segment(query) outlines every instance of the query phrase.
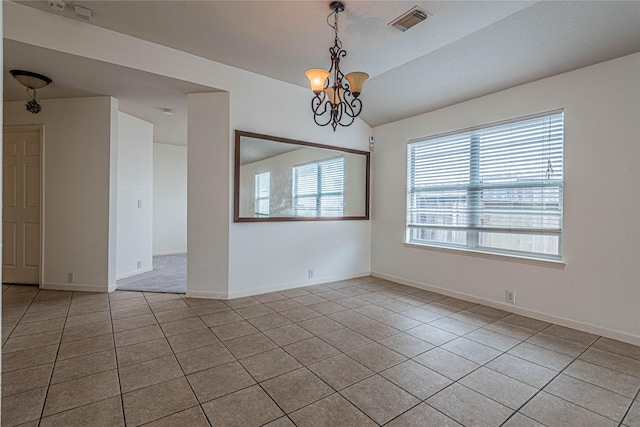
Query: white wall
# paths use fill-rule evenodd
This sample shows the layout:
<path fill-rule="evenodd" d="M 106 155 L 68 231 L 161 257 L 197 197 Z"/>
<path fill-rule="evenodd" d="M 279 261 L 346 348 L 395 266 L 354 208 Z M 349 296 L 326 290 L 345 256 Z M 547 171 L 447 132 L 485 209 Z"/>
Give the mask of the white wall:
<path fill-rule="evenodd" d="M 160 143 L 153 143 L 153 255 L 160 255 L 186 253 L 187 249 L 187 147 Z"/>
<path fill-rule="evenodd" d="M 504 301 L 505 288 L 516 290 L 518 305 L 505 308 L 640 344 L 640 191 L 640 53 L 507 90 L 408 119 L 375 128 L 376 148 L 374 155 L 373 197 L 372 270 L 375 274 L 415 285 L 435 287 L 457 295 L 499 305 Z M 566 268 L 561 269 L 405 247 L 406 165 L 406 142 L 412 139 L 557 108 L 565 108 L 565 168 L 563 245 Z"/>
<path fill-rule="evenodd" d="M 230 170 L 229 165 L 229 94 L 225 92 L 188 95 L 188 111 L 189 115 L 188 128 L 188 230 L 187 237 L 188 263 L 187 267 L 188 287 L 188 294 L 195 296 L 226 298 L 229 292 L 229 199 L 228 194 Z"/>
<path fill-rule="evenodd" d="M 42 110 L 37 116 L 25 110 L 23 101 L 4 103 L 4 123 L 8 125 L 31 124 L 44 124 L 44 243 L 43 288 L 107 291 L 109 286 L 115 286 L 115 275 L 112 268 L 116 230 L 115 203 L 112 190 L 116 185 L 111 179 L 117 173 L 112 158 L 116 154 L 114 129 L 117 124 L 117 101 L 110 97 L 47 100 L 41 101 Z M 75 284 L 67 284 L 67 272 L 74 272 Z"/>
<path fill-rule="evenodd" d="M 153 124 L 124 113 L 118 112 L 117 168 L 117 239 L 116 262 L 116 280 L 152 270 L 153 208 Z"/>

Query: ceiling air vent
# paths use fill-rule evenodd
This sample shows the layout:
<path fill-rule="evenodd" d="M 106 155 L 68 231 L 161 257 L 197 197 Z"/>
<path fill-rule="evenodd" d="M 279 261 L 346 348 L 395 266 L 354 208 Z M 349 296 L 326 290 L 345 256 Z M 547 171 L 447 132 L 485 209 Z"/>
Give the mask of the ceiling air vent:
<path fill-rule="evenodd" d="M 422 9 L 416 6 L 388 24 L 404 32 L 409 29 L 421 22 L 427 19 L 430 14 Z"/>

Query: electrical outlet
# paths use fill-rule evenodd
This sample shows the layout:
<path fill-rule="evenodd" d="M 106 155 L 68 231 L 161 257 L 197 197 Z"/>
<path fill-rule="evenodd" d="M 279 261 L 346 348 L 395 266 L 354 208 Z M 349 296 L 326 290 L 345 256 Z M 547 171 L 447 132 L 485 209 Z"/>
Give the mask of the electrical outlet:
<path fill-rule="evenodd" d="M 314 278 L 314 271 L 313 269 L 309 269 L 308 272 L 308 278 L 310 279 Z"/>
<path fill-rule="evenodd" d="M 142 263 L 141 261 L 137 261 L 137 269 L 141 269 L 142 267 Z"/>
<path fill-rule="evenodd" d="M 508 303 L 515 304 L 515 291 L 511 290 L 506 290 L 505 297 L 506 302 Z"/>
<path fill-rule="evenodd" d="M 74 273 L 72 272 L 68 272 L 67 278 L 67 282 L 70 283 L 74 283 L 75 279 L 74 277 Z"/>
<path fill-rule="evenodd" d="M 138 208 L 142 208 L 143 206 L 143 200 L 138 200 L 137 203 Z"/>

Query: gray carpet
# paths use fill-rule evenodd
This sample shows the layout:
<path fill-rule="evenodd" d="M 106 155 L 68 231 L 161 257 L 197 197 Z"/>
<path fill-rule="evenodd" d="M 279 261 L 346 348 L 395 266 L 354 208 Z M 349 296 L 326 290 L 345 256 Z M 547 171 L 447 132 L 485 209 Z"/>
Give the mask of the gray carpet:
<path fill-rule="evenodd" d="M 118 290 L 147 291 L 156 292 L 179 293 L 186 293 L 187 261 L 187 254 L 182 254 L 178 255 L 153 256 L 153 271 L 116 281 Z"/>

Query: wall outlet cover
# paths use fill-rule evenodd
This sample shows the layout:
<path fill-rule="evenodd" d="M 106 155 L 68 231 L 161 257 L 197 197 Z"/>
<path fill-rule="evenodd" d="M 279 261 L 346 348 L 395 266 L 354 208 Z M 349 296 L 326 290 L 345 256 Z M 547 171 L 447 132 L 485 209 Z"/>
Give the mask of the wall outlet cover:
<path fill-rule="evenodd" d="M 506 290 L 505 295 L 505 301 L 508 303 L 515 304 L 515 291 L 511 290 Z"/>

